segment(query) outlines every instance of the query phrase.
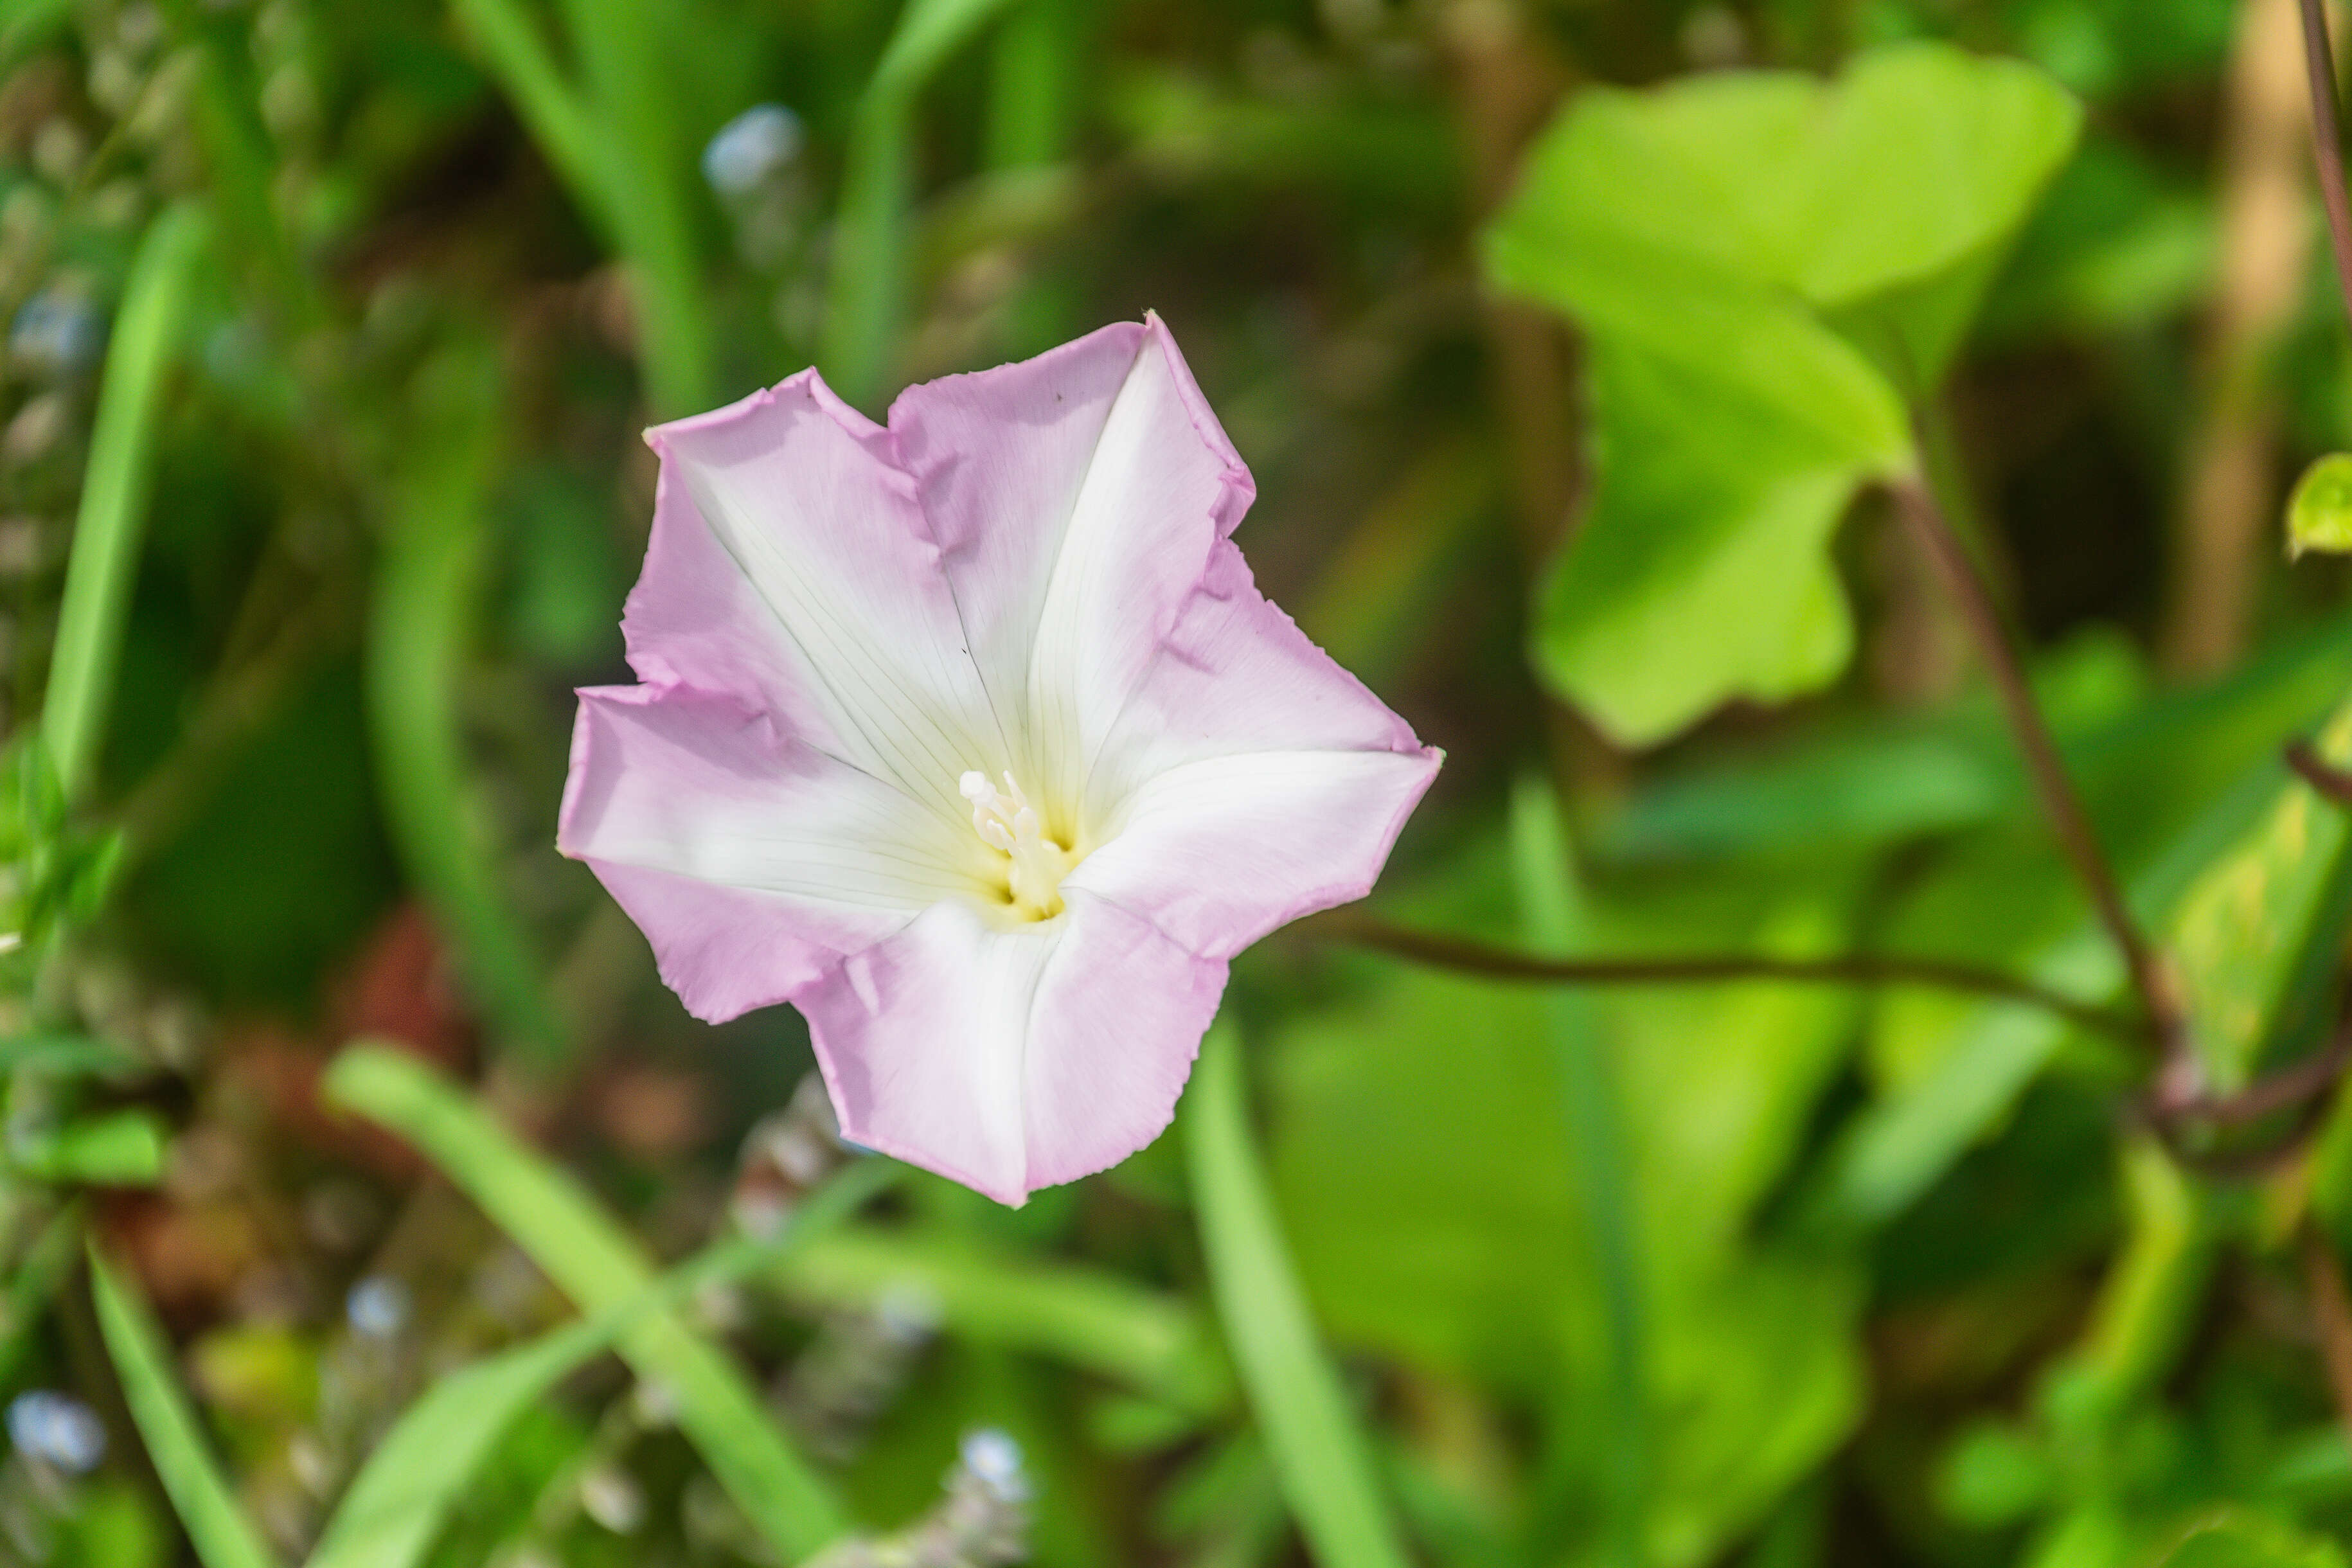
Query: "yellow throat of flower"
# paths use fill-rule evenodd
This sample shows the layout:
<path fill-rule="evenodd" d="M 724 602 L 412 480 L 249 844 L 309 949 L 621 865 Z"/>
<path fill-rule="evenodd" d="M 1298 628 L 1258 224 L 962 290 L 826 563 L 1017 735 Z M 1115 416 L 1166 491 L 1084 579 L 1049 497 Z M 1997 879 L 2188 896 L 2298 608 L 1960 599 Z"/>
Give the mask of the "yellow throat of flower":
<path fill-rule="evenodd" d="M 1058 889 L 1063 879 L 1080 858 L 1077 852 L 1045 832 L 1040 816 L 1023 793 L 1009 769 L 1002 774 L 1004 789 L 1001 792 L 978 770 L 964 773 L 960 779 L 960 794 L 973 805 L 972 822 L 979 837 L 1003 858 L 1003 898 L 1007 912 L 1019 921 L 1036 921 L 1057 916 L 1065 907 Z"/>

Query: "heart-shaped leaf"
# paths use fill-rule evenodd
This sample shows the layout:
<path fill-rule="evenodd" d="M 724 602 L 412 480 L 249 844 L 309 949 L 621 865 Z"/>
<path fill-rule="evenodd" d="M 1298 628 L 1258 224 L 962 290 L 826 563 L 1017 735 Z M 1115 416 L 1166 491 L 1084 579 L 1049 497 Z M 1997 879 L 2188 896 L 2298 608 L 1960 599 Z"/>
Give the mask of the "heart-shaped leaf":
<path fill-rule="evenodd" d="M 1538 672 L 1622 742 L 1662 741 L 1733 696 L 1777 700 L 1832 680 L 1851 656 L 1852 627 L 1825 547 L 1857 486 L 1915 468 L 1906 403 L 1935 384 L 1961 340 L 2010 237 L 2074 143 L 2080 111 L 2062 89 L 2031 68 L 1933 45 L 1906 45 L 1865 54 L 1834 84 L 1791 73 L 1719 73 L 1640 95 L 1601 89 L 1580 95 L 1532 150 L 1520 189 L 1486 237 L 1489 276 L 1574 318 L 1592 340 L 1599 479 L 1589 515 L 1540 589 L 1533 650 Z"/>

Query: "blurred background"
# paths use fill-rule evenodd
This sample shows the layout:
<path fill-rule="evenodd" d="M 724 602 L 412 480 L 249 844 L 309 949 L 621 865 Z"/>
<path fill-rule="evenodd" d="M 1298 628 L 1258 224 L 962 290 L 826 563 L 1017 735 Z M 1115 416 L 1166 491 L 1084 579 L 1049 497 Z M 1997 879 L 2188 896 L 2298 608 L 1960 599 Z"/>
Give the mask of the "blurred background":
<path fill-rule="evenodd" d="M 2336 1110 L 2329 1039 L 2352 905 L 2344 823 L 2278 761 L 2296 736 L 2352 764 L 2351 583 L 2340 561 L 2282 549 L 2294 476 L 2352 433 L 2352 360 L 2319 215 L 2294 0 L 0 0 L 0 924 L 1 1561 L 114 1568 L 784 1563 L 845 1525 L 842 1563 L 1644 1568 L 2339 1563 L 2351 1517 L 2350 1115 Z M 616 620 L 646 542 L 655 468 L 638 432 L 814 364 L 873 414 L 908 382 L 1022 357 L 1150 308 L 1167 319 L 1260 489 L 1239 537 L 1265 590 L 1450 758 L 1373 900 L 1385 920 L 1525 953 L 1911 953 L 1969 961 L 2126 1011 L 2126 978 L 2042 818 L 1968 631 L 1879 481 L 1920 467 L 1991 589 L 2137 914 L 2168 956 L 2195 1029 L 2185 1116 L 2157 1108 L 2134 1031 L 1955 990 L 1774 984 L 1546 988 L 1404 964 L 1308 925 L 1245 957 L 1229 995 L 1265 1192 L 1354 1425 L 1381 1531 L 1336 1534 L 1225 1316 L 1181 1134 L 1018 1211 L 841 1150 L 789 1008 L 709 1028 L 687 1018 L 594 879 L 551 847 L 576 686 L 628 680 Z M 2322 485 L 2309 538 L 2344 518 Z"/>

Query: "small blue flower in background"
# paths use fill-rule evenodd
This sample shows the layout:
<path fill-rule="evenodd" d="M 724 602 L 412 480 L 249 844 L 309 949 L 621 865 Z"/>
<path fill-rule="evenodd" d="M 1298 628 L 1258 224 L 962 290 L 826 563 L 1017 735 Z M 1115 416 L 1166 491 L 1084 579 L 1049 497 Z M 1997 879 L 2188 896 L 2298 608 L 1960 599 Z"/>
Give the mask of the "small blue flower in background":
<path fill-rule="evenodd" d="M 11 1443 L 19 1454 L 74 1475 L 87 1474 L 103 1459 L 108 1444 L 103 1422 L 88 1405 L 68 1395 L 47 1390 L 33 1390 L 17 1396 L 7 1407 L 6 1425 Z"/>
<path fill-rule="evenodd" d="M 1030 1494 L 1022 1451 L 1016 1440 L 1002 1429 L 990 1427 L 971 1431 L 963 1437 L 959 1453 L 962 1468 L 999 1500 L 1007 1503 L 1026 1502 Z"/>
<path fill-rule="evenodd" d="M 393 1338 L 406 1325 L 413 1309 L 409 1289 L 400 1281 L 388 1276 L 372 1275 L 356 1283 L 346 1297 L 346 1318 L 353 1332 L 366 1339 L 383 1340 Z"/>
<path fill-rule="evenodd" d="M 763 103 L 743 111 L 715 134 L 703 151 L 702 168 L 707 182 L 723 197 L 748 195 L 796 158 L 805 139 L 801 119 L 781 104 Z"/>
<path fill-rule="evenodd" d="M 103 328 L 97 311 L 85 300 L 73 294 L 52 289 L 32 297 L 17 310 L 9 331 L 8 352 L 12 360 L 34 374 L 58 377 L 82 369 L 94 363 L 103 343 Z"/>

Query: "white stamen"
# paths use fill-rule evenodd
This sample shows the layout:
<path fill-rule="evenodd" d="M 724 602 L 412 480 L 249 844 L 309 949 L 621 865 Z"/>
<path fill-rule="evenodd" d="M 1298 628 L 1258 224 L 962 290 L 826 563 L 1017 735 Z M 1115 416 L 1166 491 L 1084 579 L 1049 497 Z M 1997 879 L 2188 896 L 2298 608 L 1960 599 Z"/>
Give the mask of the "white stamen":
<path fill-rule="evenodd" d="M 1057 889 L 1072 860 L 1063 846 L 1045 837 L 1041 819 L 1008 770 L 1002 774 L 1004 789 L 1000 793 L 982 772 L 975 770 L 963 773 L 958 784 L 961 795 L 973 805 L 973 826 L 982 840 L 1011 858 L 1007 882 L 1015 906 L 1031 919 L 1045 919 L 1059 913 L 1064 906 Z"/>

